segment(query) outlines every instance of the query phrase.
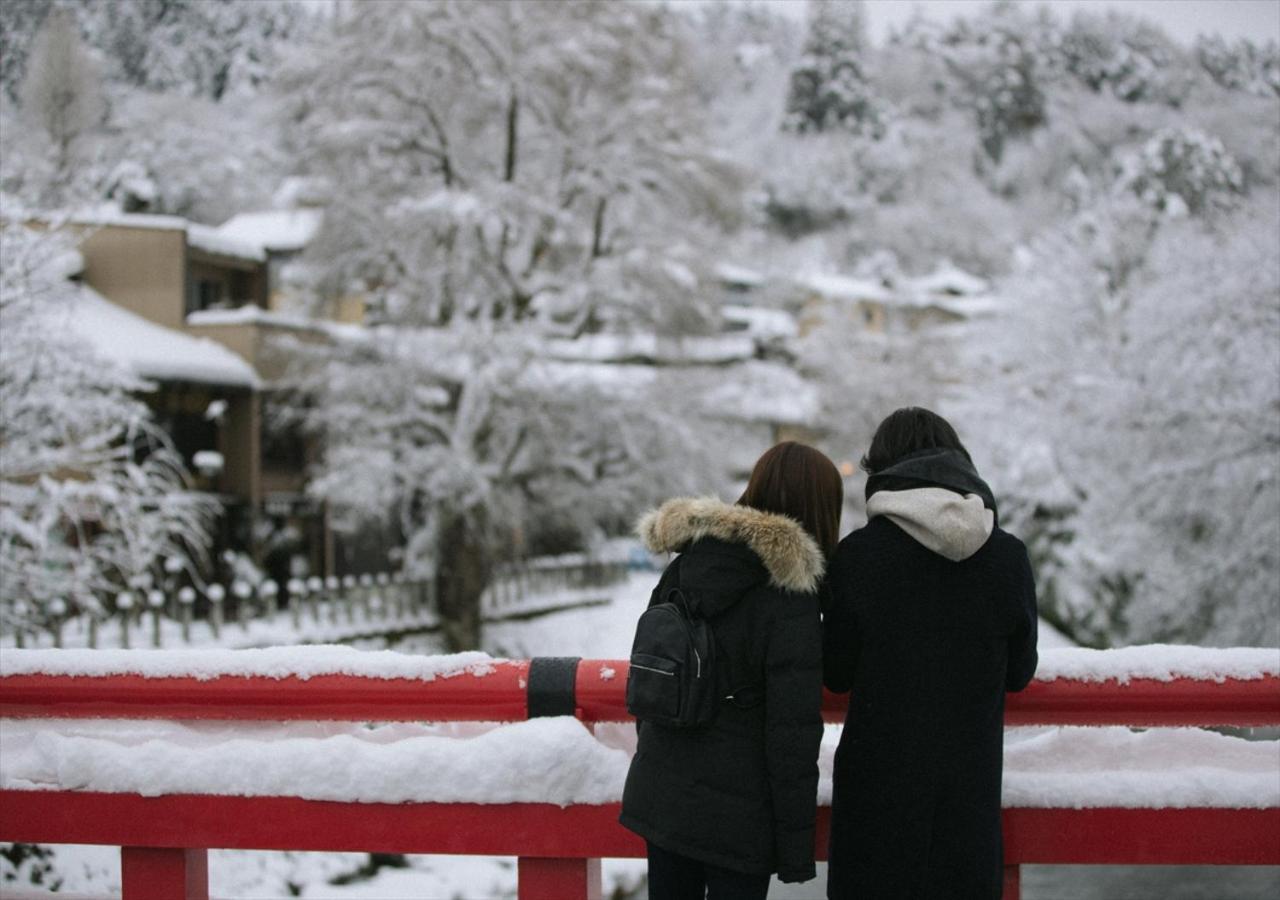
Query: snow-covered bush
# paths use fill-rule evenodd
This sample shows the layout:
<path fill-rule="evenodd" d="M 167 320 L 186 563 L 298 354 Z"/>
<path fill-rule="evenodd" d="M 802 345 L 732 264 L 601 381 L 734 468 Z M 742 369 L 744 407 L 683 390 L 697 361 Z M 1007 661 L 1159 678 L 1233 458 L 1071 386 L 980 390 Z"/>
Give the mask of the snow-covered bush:
<path fill-rule="evenodd" d="M 163 560 L 172 557 L 203 562 L 216 503 L 211 498 L 190 492 L 181 460 L 153 424 L 147 406 L 134 395 L 146 387 L 68 336 L 64 318 L 73 314 L 78 288 L 65 279 L 79 268 L 78 254 L 57 235 L 42 234 L 9 223 L 0 235 L 0 410 L 0 625 L 46 622 L 58 609 L 103 612 L 105 599 L 149 576 L 158 578 Z"/>
<path fill-rule="evenodd" d="M 1112 11 L 1099 15 L 1081 11 L 1076 13 L 1061 34 L 1058 50 L 1063 68 L 1094 92 L 1105 91 L 1126 102 L 1161 102 L 1176 106 L 1184 100 L 1191 85 L 1191 71 L 1179 49 L 1162 30 L 1145 20 Z"/>
<path fill-rule="evenodd" d="M 1187 212 L 1196 215 L 1214 212 L 1232 206 L 1244 190 L 1243 175 L 1239 165 L 1216 138 L 1192 129 L 1163 129 L 1148 140 L 1138 152 L 1130 154 L 1121 161 L 1121 168 L 1116 184 L 1118 190 L 1132 193 L 1148 206 L 1166 215 L 1175 216 Z"/>
<path fill-rule="evenodd" d="M 1223 87 L 1269 97 L 1280 95 L 1280 44 L 1273 40 L 1260 45 L 1244 37 L 1231 44 L 1220 35 L 1201 34 L 1195 44 L 1195 55 L 1201 67 L 1215 82 Z"/>

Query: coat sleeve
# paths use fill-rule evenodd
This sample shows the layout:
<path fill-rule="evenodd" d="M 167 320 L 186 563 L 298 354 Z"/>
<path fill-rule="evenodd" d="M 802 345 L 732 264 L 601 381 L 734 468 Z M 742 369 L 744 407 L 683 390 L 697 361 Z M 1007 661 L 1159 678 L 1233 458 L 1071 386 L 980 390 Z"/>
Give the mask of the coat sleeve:
<path fill-rule="evenodd" d="M 850 690 L 857 664 L 860 642 L 854 610 L 853 595 L 854 584 L 851 547 L 842 543 L 833 560 L 827 578 L 828 597 L 823 619 L 823 680 L 828 689 L 840 693 Z"/>
<path fill-rule="evenodd" d="M 785 594 L 770 600 L 784 606 L 787 612 L 776 619 L 768 637 L 765 656 L 765 719 L 766 761 L 774 818 L 774 841 L 780 879 L 791 883 L 815 878 L 815 833 L 818 777 L 817 759 L 823 731 L 821 712 L 821 635 L 817 597 Z"/>
<path fill-rule="evenodd" d="M 1015 628 L 1008 640 L 1008 661 L 1006 679 L 1006 690 L 1016 692 L 1025 688 L 1034 675 L 1038 661 L 1037 639 L 1038 631 L 1038 614 L 1034 576 L 1025 546 L 1017 542 L 1017 569 L 1012 591 L 1016 614 Z"/>

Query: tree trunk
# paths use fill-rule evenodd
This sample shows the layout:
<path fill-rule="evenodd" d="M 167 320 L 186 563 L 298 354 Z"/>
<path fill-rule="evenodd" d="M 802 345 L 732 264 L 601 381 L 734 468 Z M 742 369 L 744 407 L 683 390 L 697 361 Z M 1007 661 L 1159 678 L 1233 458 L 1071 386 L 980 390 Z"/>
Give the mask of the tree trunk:
<path fill-rule="evenodd" d="M 509 99 L 506 124 L 507 134 L 504 173 L 504 181 L 509 183 L 514 181 L 517 155 L 518 112 L 519 108 L 518 98 L 513 89 Z"/>
<path fill-rule="evenodd" d="M 491 578 L 492 560 L 489 545 L 480 529 L 460 518 L 455 518 L 445 528 L 442 536 L 436 577 L 438 610 L 445 644 L 450 653 L 478 649 L 481 641 L 481 597 Z"/>

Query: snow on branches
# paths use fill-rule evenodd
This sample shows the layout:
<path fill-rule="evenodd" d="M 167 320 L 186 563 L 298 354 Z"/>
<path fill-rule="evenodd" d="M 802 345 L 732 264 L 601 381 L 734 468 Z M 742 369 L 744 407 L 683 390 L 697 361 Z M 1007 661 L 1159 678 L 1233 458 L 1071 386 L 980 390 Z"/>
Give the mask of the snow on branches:
<path fill-rule="evenodd" d="M 146 579 L 169 557 L 200 560 L 205 551 L 215 501 L 188 490 L 182 463 L 153 424 L 147 406 L 134 395 L 147 386 L 68 336 L 65 318 L 74 314 L 80 288 L 66 279 L 79 268 L 78 254 L 57 234 L 42 234 L 10 223 L 0 235 L 0 315 L 4 337 L 0 355 L 0 539 L 0 614 L 6 623 L 39 621 L 75 607 L 101 613 L 106 597 Z"/>

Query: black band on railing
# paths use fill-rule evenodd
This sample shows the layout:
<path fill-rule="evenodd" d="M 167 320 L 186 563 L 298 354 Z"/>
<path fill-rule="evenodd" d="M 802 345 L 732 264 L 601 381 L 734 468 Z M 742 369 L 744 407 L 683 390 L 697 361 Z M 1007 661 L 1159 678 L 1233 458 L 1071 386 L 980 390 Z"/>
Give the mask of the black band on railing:
<path fill-rule="evenodd" d="M 535 657 L 530 661 L 527 690 L 527 709 L 529 718 L 575 714 L 576 706 L 575 686 L 577 669 L 581 657 Z"/>

